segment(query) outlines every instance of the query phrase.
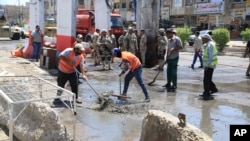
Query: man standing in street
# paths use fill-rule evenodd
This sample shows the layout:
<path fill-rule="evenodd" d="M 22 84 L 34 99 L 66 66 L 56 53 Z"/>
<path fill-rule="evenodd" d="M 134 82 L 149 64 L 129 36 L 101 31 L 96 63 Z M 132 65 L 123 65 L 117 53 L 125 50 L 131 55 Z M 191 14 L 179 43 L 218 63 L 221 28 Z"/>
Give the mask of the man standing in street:
<path fill-rule="evenodd" d="M 138 50 L 138 46 L 137 37 L 135 33 L 134 32 L 132 27 L 129 27 L 128 30 L 128 32 L 125 37 L 125 44 L 126 42 L 125 48 L 126 48 L 125 50 L 130 52 L 134 54 L 135 56 Z"/>
<path fill-rule="evenodd" d="M 139 46 L 140 50 L 141 57 L 142 63 L 143 68 L 145 65 L 146 54 L 147 48 L 147 38 L 145 34 L 145 30 L 143 29 L 141 29 L 140 42 Z"/>
<path fill-rule="evenodd" d="M 36 28 L 33 32 L 32 30 L 31 37 L 31 41 L 33 48 L 32 59 L 34 59 L 37 63 L 40 56 L 40 52 L 42 44 L 43 36 L 42 32 L 39 25 L 36 25 L 35 29 Z"/>
<path fill-rule="evenodd" d="M 76 69 L 76 65 L 77 67 L 80 63 L 80 68 L 83 79 L 87 80 L 87 78 L 85 74 L 85 69 L 84 58 L 82 55 L 82 54 L 85 50 L 82 44 L 78 43 L 76 44 L 75 44 L 74 48 L 67 48 L 63 51 L 60 53 L 59 58 L 58 72 L 57 83 L 60 87 L 64 88 L 65 85 L 68 80 L 70 82 L 71 90 L 74 94 L 75 92 L 76 102 L 78 103 L 82 103 L 82 100 L 79 98 L 78 93 L 78 77 Z M 59 99 L 55 99 L 54 101 L 54 105 L 55 104 L 61 103 L 61 100 Z M 62 93 L 62 91 L 58 90 L 57 94 L 59 97 Z"/>
<path fill-rule="evenodd" d="M 122 35 L 118 38 L 118 41 L 119 47 L 121 51 L 125 51 L 126 47 L 125 46 L 126 42 L 125 44 L 125 37 L 127 33 L 127 30 L 124 30 Z"/>
<path fill-rule="evenodd" d="M 199 31 L 196 31 L 195 33 L 194 46 L 193 44 L 194 49 L 195 53 L 194 51 L 193 63 L 191 64 L 191 68 L 194 69 L 194 66 L 196 62 L 197 58 L 198 57 L 200 61 L 200 65 L 199 68 L 203 68 L 202 52 L 202 44 L 203 46 L 202 41 L 202 39 L 201 39 Z"/>
<path fill-rule="evenodd" d="M 156 66 L 160 66 L 157 68 L 163 70 L 163 66 L 161 66 L 164 61 L 164 56 L 167 49 L 168 40 L 165 34 L 165 32 L 164 28 L 160 28 L 159 30 L 158 41 L 157 46 L 158 44 L 157 53 L 158 65 Z"/>
<path fill-rule="evenodd" d="M 211 94 L 214 93 L 218 92 L 218 90 L 212 80 L 213 74 L 214 68 L 215 70 L 217 63 L 218 65 L 217 52 L 216 43 L 214 42 L 209 34 L 204 34 L 206 35 L 202 35 L 202 42 L 205 44 L 204 57 L 203 63 L 204 67 L 204 78 L 203 83 L 204 87 L 204 91 L 202 97 L 203 95 L 203 100 L 208 100 L 212 99 Z"/>
<path fill-rule="evenodd" d="M 165 54 L 165 63 L 166 61 L 168 65 L 167 70 L 167 83 L 162 87 L 166 87 L 168 91 L 172 91 L 174 92 L 177 88 L 177 68 L 179 57 L 179 50 L 183 48 L 182 43 L 180 38 L 174 35 L 175 34 L 175 30 L 173 29 L 167 29 L 166 36 L 167 34 L 168 42 L 168 46 L 167 50 Z M 172 85 L 171 87 L 171 83 L 172 81 Z"/>
<path fill-rule="evenodd" d="M 142 90 L 144 94 L 145 98 L 144 102 L 150 102 L 149 94 L 148 93 L 147 89 L 144 84 L 142 80 L 142 68 L 141 63 L 138 57 L 137 57 L 133 54 L 130 52 L 125 51 L 121 52 L 121 50 L 117 48 L 114 48 L 113 50 L 114 56 L 122 59 L 122 61 L 119 66 L 121 66 L 123 63 L 127 65 L 125 68 L 127 68 L 127 70 L 123 70 L 119 75 L 119 77 L 126 73 L 125 79 L 124 88 L 122 95 L 127 95 L 127 91 L 129 86 L 130 81 L 135 77 Z"/>
<path fill-rule="evenodd" d="M 92 53 L 94 57 L 94 61 L 95 59 L 94 64 L 95 66 L 100 65 L 100 57 L 99 50 L 100 50 L 98 45 L 97 42 L 100 32 L 100 29 L 97 28 L 95 32 L 93 33 L 92 40 L 92 46 L 93 50 L 91 51 L 94 53 Z"/>
<path fill-rule="evenodd" d="M 103 68 L 104 71 L 106 67 L 106 62 L 108 62 L 108 69 L 111 70 L 113 69 L 111 65 L 112 49 L 113 49 L 112 44 L 112 39 L 107 35 L 107 31 L 106 29 L 102 29 L 101 34 L 98 38 L 97 43 L 100 48 L 99 52 L 101 57 Z"/>
<path fill-rule="evenodd" d="M 249 60 L 250 61 L 250 39 L 247 43 L 244 55 L 244 59 L 248 54 Z M 250 62 L 249 63 L 246 73 L 246 76 L 250 76 Z"/>

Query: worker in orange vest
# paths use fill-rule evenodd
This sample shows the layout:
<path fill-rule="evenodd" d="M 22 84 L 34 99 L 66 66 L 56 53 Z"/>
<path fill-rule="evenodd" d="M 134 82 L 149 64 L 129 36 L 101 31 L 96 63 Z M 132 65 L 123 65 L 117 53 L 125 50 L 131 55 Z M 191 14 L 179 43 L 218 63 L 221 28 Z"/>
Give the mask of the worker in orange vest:
<path fill-rule="evenodd" d="M 75 92 L 76 102 L 78 103 L 82 103 L 82 100 L 79 98 L 78 93 L 78 72 L 76 69 L 77 65 L 80 65 L 81 74 L 83 78 L 83 79 L 87 80 L 88 79 L 86 75 L 85 74 L 85 68 L 84 59 L 83 55 L 82 55 L 85 50 L 82 44 L 78 43 L 76 44 L 75 44 L 74 48 L 67 48 L 63 51 L 60 53 L 59 58 L 58 72 L 57 83 L 60 87 L 64 88 L 65 85 L 67 81 L 69 81 L 71 88 L 71 90 L 74 94 Z M 58 98 L 54 100 L 54 104 L 57 105 L 55 104 L 61 103 L 61 100 Z M 58 89 L 57 96 L 60 96 L 62 93 L 62 91 Z"/>
<path fill-rule="evenodd" d="M 119 75 L 120 78 L 126 72 L 124 87 L 124 89 L 122 95 L 127 95 L 127 91 L 129 86 L 129 84 L 133 77 L 135 77 L 138 83 L 142 89 L 142 90 L 144 94 L 145 98 L 144 102 L 150 102 L 150 98 L 149 97 L 148 92 L 142 80 L 142 66 L 140 61 L 138 57 L 136 57 L 133 53 L 126 51 L 121 52 L 121 50 L 117 48 L 114 48 L 113 51 L 114 56 L 122 59 L 122 61 L 120 65 L 119 66 L 123 65 L 121 64 L 126 64 L 127 66 L 125 70 L 122 70 L 122 71 Z"/>

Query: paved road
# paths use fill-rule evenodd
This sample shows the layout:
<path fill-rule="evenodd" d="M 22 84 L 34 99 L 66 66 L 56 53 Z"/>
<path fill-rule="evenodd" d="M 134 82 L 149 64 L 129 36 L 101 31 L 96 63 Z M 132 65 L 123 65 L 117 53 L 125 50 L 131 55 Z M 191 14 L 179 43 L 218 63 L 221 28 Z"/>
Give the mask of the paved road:
<path fill-rule="evenodd" d="M 143 107 L 138 107 L 132 114 L 122 115 L 114 113 L 98 112 L 84 108 L 79 109 L 78 119 L 82 127 L 78 134 L 79 139 L 92 141 L 121 140 L 139 140 L 141 123 L 143 117 L 148 109 L 158 109 L 176 115 L 180 112 L 185 113 L 187 117 L 187 122 L 191 123 L 202 130 L 210 136 L 216 141 L 223 140 L 229 140 L 229 124 L 249 124 L 250 120 L 250 106 L 249 102 L 250 96 L 250 79 L 245 76 L 245 71 L 249 61 L 247 58 L 242 58 L 241 55 L 245 45 L 238 41 L 231 41 L 227 50 L 235 49 L 219 56 L 219 64 L 214 73 L 214 81 L 218 87 L 219 91 L 218 96 L 215 97 L 215 100 L 205 102 L 201 100 L 198 100 L 197 96 L 202 93 L 203 89 L 202 83 L 203 79 L 203 69 L 196 68 L 193 70 L 189 68 L 193 57 L 191 46 L 185 51 L 181 52 L 178 70 L 178 89 L 175 94 L 166 92 L 161 86 L 166 83 L 166 75 L 165 71 L 161 72 L 154 86 L 147 86 L 151 97 L 151 102 Z M 10 58 L 9 54 L 6 50 L 14 49 L 14 44 L 7 41 L 0 41 L 0 75 L 12 75 L 37 74 L 41 76 L 48 74 L 47 71 L 40 68 L 38 63 L 29 62 L 29 64 L 23 63 L 30 60 L 19 58 Z M 115 93 L 119 93 L 119 82 L 117 77 L 119 70 L 114 62 L 114 70 L 110 71 L 98 71 L 102 66 L 94 67 L 92 58 L 88 58 L 88 75 L 91 83 L 98 92 L 113 90 Z M 80 92 L 86 107 L 93 103 L 96 99 L 94 92 L 85 84 L 80 85 Z M 133 100 L 138 100 L 143 99 L 143 95 L 137 83 L 133 80 L 130 86 L 128 93 L 132 96 Z M 145 68 L 143 72 L 143 79 L 145 83 L 151 82 L 157 72 L 149 68 Z M 234 56 L 228 56 L 228 53 L 230 53 Z M 81 131 L 85 131 L 83 135 Z M 142 111 L 140 113 L 138 109 Z"/>

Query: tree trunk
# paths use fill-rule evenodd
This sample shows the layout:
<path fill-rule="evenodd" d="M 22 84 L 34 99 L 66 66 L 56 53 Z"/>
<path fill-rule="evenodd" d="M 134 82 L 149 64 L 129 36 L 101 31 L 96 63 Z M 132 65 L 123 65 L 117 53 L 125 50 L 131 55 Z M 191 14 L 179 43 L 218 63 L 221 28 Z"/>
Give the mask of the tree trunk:
<path fill-rule="evenodd" d="M 155 65 L 157 62 L 156 50 L 157 46 L 157 38 L 159 26 L 159 13 L 160 1 L 158 0 L 137 0 L 137 5 L 136 10 L 137 8 L 136 15 L 136 27 L 139 34 L 141 29 L 145 29 L 145 33 L 147 37 L 147 46 L 146 59 L 146 65 L 147 67 L 151 67 Z"/>

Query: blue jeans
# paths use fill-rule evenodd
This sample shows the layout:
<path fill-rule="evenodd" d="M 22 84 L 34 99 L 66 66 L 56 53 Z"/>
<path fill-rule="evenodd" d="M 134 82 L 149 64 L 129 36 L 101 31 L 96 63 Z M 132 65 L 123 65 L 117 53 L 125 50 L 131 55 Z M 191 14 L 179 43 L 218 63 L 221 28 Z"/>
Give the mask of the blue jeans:
<path fill-rule="evenodd" d="M 40 54 L 41 46 L 41 42 L 33 42 L 33 48 L 32 59 L 36 59 L 38 61 Z"/>
<path fill-rule="evenodd" d="M 124 94 L 126 95 L 129 85 L 129 84 L 133 77 L 135 77 L 138 83 L 142 89 L 145 96 L 145 98 L 149 98 L 149 96 L 146 88 L 142 80 L 142 68 L 141 66 L 139 67 L 138 68 L 133 71 L 135 72 L 129 71 L 125 77 L 125 81 L 123 93 Z"/>
<path fill-rule="evenodd" d="M 195 52 L 192 65 L 193 67 L 195 64 L 198 56 L 200 61 L 200 66 L 203 66 L 203 62 L 202 55 L 201 56 L 199 52 Z"/>

